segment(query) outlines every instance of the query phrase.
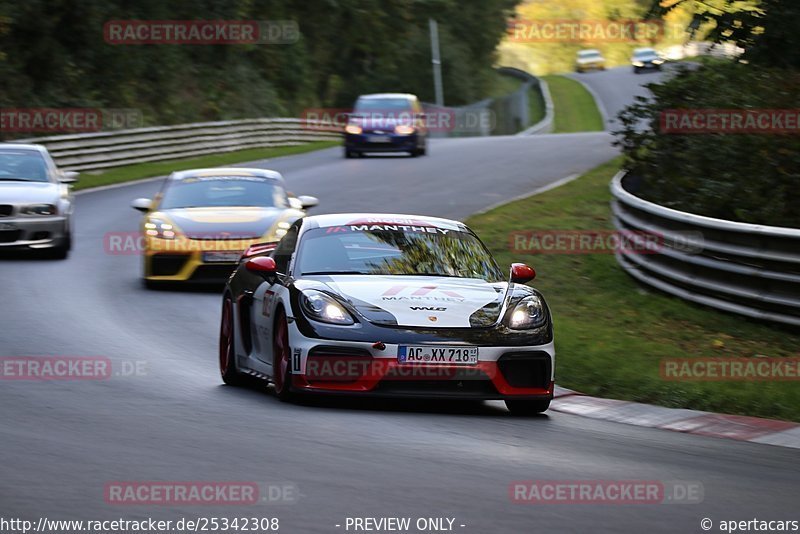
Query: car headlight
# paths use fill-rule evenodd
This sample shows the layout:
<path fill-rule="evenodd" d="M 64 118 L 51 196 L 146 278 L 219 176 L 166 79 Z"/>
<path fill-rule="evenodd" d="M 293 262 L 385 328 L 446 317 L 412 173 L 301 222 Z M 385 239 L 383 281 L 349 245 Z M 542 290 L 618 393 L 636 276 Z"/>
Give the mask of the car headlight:
<path fill-rule="evenodd" d="M 643 67 L 644 65 L 644 63 L 640 61 L 634 61 L 633 64 L 633 66 L 638 67 Z"/>
<path fill-rule="evenodd" d="M 664 60 L 662 59 L 657 59 L 653 60 L 653 63 L 657 65 L 660 65 L 664 63 Z"/>
<path fill-rule="evenodd" d="M 537 296 L 533 295 L 524 298 L 515 305 L 511 312 L 508 322 L 509 329 L 518 330 L 525 330 L 538 328 L 544 325 L 546 321 L 546 317 L 544 307 L 541 299 Z"/>
<path fill-rule="evenodd" d="M 359 125 L 355 124 L 348 124 L 345 128 L 345 132 L 349 134 L 357 135 L 362 133 L 363 129 Z"/>
<path fill-rule="evenodd" d="M 323 322 L 342 325 L 351 325 L 355 322 L 352 316 L 332 297 L 320 291 L 312 290 L 306 290 L 301 292 L 300 300 L 303 311 L 312 319 Z"/>
<path fill-rule="evenodd" d="M 21 207 L 20 213 L 24 215 L 47 216 L 52 215 L 56 215 L 58 212 L 57 206 L 50 204 L 35 204 Z"/>
<path fill-rule="evenodd" d="M 156 237 L 164 239 L 174 239 L 176 236 L 176 228 L 170 223 L 162 219 L 154 217 L 150 217 L 144 225 L 146 236 Z"/>
<path fill-rule="evenodd" d="M 396 126 L 394 132 L 399 135 L 409 135 L 414 133 L 415 129 L 414 126 L 401 124 Z"/>

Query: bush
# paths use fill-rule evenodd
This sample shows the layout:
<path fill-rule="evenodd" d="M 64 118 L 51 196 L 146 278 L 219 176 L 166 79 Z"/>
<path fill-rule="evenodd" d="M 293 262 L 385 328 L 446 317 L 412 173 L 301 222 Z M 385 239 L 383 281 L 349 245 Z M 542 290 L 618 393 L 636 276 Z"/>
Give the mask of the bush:
<path fill-rule="evenodd" d="M 744 222 L 778 226 L 800 227 L 800 129 L 794 134 L 670 134 L 660 131 L 661 111 L 675 109 L 771 109 L 800 110 L 800 72 L 723 61 L 693 69 L 684 68 L 664 83 L 649 85 L 654 97 L 648 99 L 640 98 L 619 115 L 624 129 L 615 133 L 626 157 L 626 167 L 633 170 L 641 180 L 638 195 L 668 207 L 712 217 Z"/>

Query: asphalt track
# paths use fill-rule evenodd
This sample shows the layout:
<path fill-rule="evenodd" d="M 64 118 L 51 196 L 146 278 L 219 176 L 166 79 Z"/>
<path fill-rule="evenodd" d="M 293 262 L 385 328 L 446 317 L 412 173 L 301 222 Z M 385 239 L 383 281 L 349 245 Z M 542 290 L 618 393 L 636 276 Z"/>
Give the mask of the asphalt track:
<path fill-rule="evenodd" d="M 104 356 L 113 360 L 115 372 L 127 369 L 124 362 L 144 362 L 144 373 L 98 381 L 43 382 L 0 380 L 0 517 L 73 519 L 238 517 L 279 517 L 281 533 L 345 532 L 346 517 L 452 517 L 455 531 L 472 533 L 597 532 L 702 532 L 699 520 L 798 519 L 799 454 L 797 450 L 634 427 L 552 412 L 533 419 L 510 417 L 501 403 L 467 406 L 422 402 L 324 401 L 308 406 L 280 404 L 267 389 L 235 389 L 221 385 L 215 361 L 220 300 L 214 291 L 144 291 L 139 281 L 139 257 L 107 253 L 103 237 L 108 232 L 137 231 L 138 215 L 128 206 L 132 199 L 154 193 L 157 181 L 81 194 L 78 198 L 74 252 L 67 261 L 5 259 L 0 262 L 0 356 Z M 608 133 L 503 138 L 435 140 L 429 157 L 414 159 L 381 157 L 345 161 L 336 149 L 258 163 L 283 172 L 293 192 L 320 196 L 320 212 L 355 210 L 414 212 L 458 218 L 597 165 L 615 155 Z M 631 480 L 700 482 L 705 490 L 702 504 L 585 505 L 581 504 L 533 505 L 511 503 L 508 486 L 515 480 Z M 291 485 L 300 495 L 293 503 L 242 506 L 119 506 L 104 501 L 104 487 L 111 481 L 246 481 Z M 632 77 L 624 70 L 581 76 L 604 96 L 604 79 L 619 76 L 606 107 L 616 109 L 618 95 L 632 96 L 650 75 Z"/>

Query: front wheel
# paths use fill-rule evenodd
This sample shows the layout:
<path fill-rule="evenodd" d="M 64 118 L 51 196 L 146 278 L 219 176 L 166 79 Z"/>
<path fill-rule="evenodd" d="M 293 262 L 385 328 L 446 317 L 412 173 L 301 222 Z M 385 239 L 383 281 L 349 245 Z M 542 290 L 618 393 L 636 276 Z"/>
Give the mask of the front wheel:
<path fill-rule="evenodd" d="M 276 396 L 280 400 L 284 402 L 292 400 L 292 393 L 290 389 L 291 379 L 290 365 L 291 357 L 291 350 L 289 344 L 289 336 L 287 319 L 284 311 L 280 310 L 277 315 L 274 326 L 273 345 L 273 365 L 272 380 Z"/>
<path fill-rule="evenodd" d="M 219 365 L 221 377 L 225 384 L 233 386 L 239 386 L 244 384 L 246 377 L 239 372 L 236 364 L 234 334 L 233 304 L 230 296 L 226 296 L 223 301 L 222 316 L 220 329 L 219 348 Z"/>
<path fill-rule="evenodd" d="M 551 399 L 545 399 L 541 400 L 505 400 L 506 406 L 513 416 L 529 416 L 539 414 L 546 411 L 549 407 Z"/>

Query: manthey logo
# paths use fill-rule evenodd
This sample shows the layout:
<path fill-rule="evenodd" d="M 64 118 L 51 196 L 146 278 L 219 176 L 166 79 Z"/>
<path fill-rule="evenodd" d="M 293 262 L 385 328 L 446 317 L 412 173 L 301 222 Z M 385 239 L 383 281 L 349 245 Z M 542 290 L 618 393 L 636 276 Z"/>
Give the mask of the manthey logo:
<path fill-rule="evenodd" d="M 457 303 L 464 302 L 464 296 L 457 292 L 451 290 L 443 289 L 435 285 L 418 286 L 406 285 L 395 285 L 386 290 L 381 296 L 381 300 L 386 301 L 401 301 L 425 303 L 429 303 L 429 305 L 410 306 L 410 309 L 417 311 L 444 311 L 448 308 L 435 305 L 433 304 L 444 302 L 452 302 Z"/>

